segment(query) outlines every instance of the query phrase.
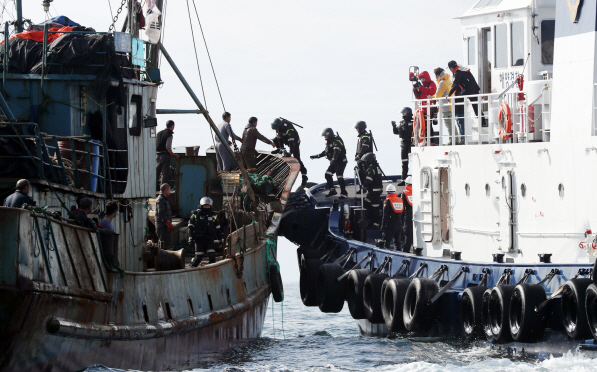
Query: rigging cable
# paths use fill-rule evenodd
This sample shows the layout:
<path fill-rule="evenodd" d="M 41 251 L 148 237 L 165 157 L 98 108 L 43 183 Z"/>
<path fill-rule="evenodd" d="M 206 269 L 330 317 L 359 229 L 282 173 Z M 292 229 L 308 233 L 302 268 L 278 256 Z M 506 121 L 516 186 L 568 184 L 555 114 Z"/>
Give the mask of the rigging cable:
<path fill-rule="evenodd" d="M 167 0 L 164 0 L 162 9 L 161 30 L 161 34 L 160 43 L 164 44 L 165 39 L 166 19 L 167 4 Z M 159 53 L 158 69 L 159 68 L 161 68 L 161 64 L 162 58 L 163 53 Z"/>
<path fill-rule="evenodd" d="M 214 77 L 218 91 L 224 111 L 226 111 L 220 88 L 217 79 L 215 71 L 206 41 L 206 40 L 199 17 L 197 9 L 195 2 L 195 0 L 192 0 L 199 25 L 204 43 L 210 63 Z"/>
<path fill-rule="evenodd" d="M 191 13 L 189 5 L 189 0 L 186 0 L 190 26 L 193 45 L 195 54 L 198 73 L 200 81 L 203 98 L 206 110 L 208 106 L 206 100 L 204 87 L 201 74 L 196 45 L 195 41 L 193 25 L 192 24 Z"/>

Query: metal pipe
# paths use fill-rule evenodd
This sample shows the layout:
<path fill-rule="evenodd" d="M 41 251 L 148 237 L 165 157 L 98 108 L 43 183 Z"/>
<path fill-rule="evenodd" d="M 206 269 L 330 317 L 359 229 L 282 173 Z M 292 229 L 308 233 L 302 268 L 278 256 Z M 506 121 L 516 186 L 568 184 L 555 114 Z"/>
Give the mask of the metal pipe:
<path fill-rule="evenodd" d="M 15 24 L 18 33 L 19 33 L 23 32 L 23 28 L 22 11 L 22 0 L 16 0 L 16 12 L 17 16 Z M 6 37 L 6 40 L 8 40 L 8 37 Z"/>
<path fill-rule="evenodd" d="M 204 113 L 200 110 L 187 110 L 167 109 L 157 109 L 155 114 L 202 114 Z"/>

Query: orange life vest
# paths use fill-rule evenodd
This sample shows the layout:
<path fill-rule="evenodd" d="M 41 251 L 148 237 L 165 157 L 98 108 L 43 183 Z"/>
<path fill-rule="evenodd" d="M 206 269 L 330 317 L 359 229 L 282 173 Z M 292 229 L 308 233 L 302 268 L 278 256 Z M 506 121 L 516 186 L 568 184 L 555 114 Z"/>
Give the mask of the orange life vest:
<path fill-rule="evenodd" d="M 404 205 L 403 201 L 397 194 L 393 193 L 389 193 L 386 198 L 386 200 L 389 200 L 392 207 L 395 213 L 402 213 L 404 210 Z"/>
<path fill-rule="evenodd" d="M 412 206 L 412 186 L 406 186 L 404 190 L 405 191 L 403 191 L 410 206 Z"/>

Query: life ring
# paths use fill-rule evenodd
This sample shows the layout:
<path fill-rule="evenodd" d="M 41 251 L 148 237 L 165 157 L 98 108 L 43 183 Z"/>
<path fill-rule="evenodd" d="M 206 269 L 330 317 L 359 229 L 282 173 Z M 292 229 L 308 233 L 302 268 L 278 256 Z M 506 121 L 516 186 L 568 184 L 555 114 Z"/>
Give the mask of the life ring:
<path fill-rule="evenodd" d="M 414 119 L 413 134 L 416 142 L 415 144 L 421 143 L 425 141 L 426 135 L 426 129 L 424 115 L 422 110 L 419 109 L 415 111 Z"/>
<path fill-rule="evenodd" d="M 509 139 L 512 135 L 512 119 L 510 107 L 505 102 L 500 105 L 499 115 L 498 113 L 499 133 L 500 137 L 504 140 Z M 502 125 L 503 121 L 505 125 Z"/>

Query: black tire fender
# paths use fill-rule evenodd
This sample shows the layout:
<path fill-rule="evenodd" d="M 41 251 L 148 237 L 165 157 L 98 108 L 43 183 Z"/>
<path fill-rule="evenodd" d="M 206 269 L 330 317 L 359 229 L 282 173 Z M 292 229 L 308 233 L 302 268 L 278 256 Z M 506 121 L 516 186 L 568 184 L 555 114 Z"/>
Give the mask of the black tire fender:
<path fill-rule="evenodd" d="M 514 341 L 528 343 L 536 343 L 543 337 L 547 323 L 546 308 L 536 313 L 535 308 L 547 299 L 545 290 L 541 285 L 535 284 L 520 284 L 515 287 L 511 298 L 509 314 L 510 331 Z"/>
<path fill-rule="evenodd" d="M 275 302 L 282 302 L 284 299 L 284 295 L 283 284 L 278 265 L 272 261 L 269 266 L 269 276 L 270 286 L 273 298 Z"/>
<path fill-rule="evenodd" d="M 317 288 L 316 292 L 317 302 L 321 311 L 325 313 L 337 313 L 341 311 L 344 305 L 346 285 L 346 278 L 343 278 L 340 282 L 336 279 L 345 273 L 341 265 L 333 263 L 328 263 L 320 266 L 316 284 Z"/>
<path fill-rule="evenodd" d="M 366 317 L 363 301 L 363 290 L 365 281 L 368 275 L 371 274 L 371 270 L 367 269 L 355 269 L 350 272 L 346 279 L 346 289 L 345 294 L 346 300 L 351 316 L 355 319 L 365 319 Z"/>
<path fill-rule="evenodd" d="M 589 328 L 585 304 L 586 291 L 589 285 L 593 283 L 592 279 L 586 278 L 579 278 L 567 281 L 564 285 L 561 299 L 562 317 L 564 328 L 569 337 L 575 340 L 583 340 L 591 338 L 592 334 Z"/>
<path fill-rule="evenodd" d="M 483 330 L 482 313 L 482 309 L 483 295 L 487 288 L 483 286 L 474 286 L 468 288 L 463 292 L 460 305 L 460 312 L 463 332 L 467 340 L 474 340 L 483 338 L 484 334 Z"/>
<path fill-rule="evenodd" d="M 433 325 L 437 312 L 437 307 L 429 301 L 439 292 L 438 284 L 433 280 L 425 278 L 415 278 L 410 283 L 406 293 L 403 308 L 403 321 L 407 330 L 413 332 L 428 332 Z"/>
<path fill-rule="evenodd" d="M 407 289 L 410 283 L 409 279 L 386 278 L 382 286 L 382 314 L 386 325 L 391 332 L 402 332 L 406 331 L 404 324 L 402 313 Z"/>
<path fill-rule="evenodd" d="M 588 324 L 594 339 L 597 339 L 597 284 L 593 283 L 587 287 L 585 298 L 585 306 Z M 595 273 L 592 275 L 596 275 Z"/>
<path fill-rule="evenodd" d="M 513 341 L 512 340 L 512 336 L 510 331 L 509 316 L 510 304 L 515 285 L 501 285 L 493 288 L 490 295 L 488 307 L 491 330 L 494 337 L 493 343 L 501 344 Z"/>
<path fill-rule="evenodd" d="M 491 296 L 492 289 L 490 288 L 484 291 L 482 296 L 482 300 L 481 319 L 483 329 L 483 333 L 487 341 L 492 342 L 490 343 L 495 343 L 495 338 L 492 332 L 490 319 L 489 304 Z"/>
<path fill-rule="evenodd" d="M 317 279 L 320 267 L 323 263 L 323 261 L 316 259 L 305 259 L 300 268 L 300 292 L 302 301 L 305 306 L 317 306 Z"/>
<path fill-rule="evenodd" d="M 384 320 L 382 312 L 382 286 L 385 280 L 389 276 L 386 274 L 371 274 L 366 278 L 363 290 L 363 303 L 366 317 L 372 324 L 383 324 Z"/>

